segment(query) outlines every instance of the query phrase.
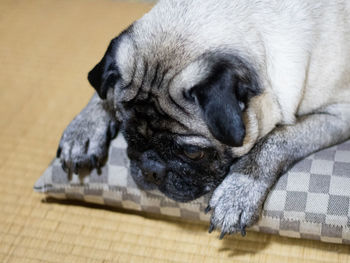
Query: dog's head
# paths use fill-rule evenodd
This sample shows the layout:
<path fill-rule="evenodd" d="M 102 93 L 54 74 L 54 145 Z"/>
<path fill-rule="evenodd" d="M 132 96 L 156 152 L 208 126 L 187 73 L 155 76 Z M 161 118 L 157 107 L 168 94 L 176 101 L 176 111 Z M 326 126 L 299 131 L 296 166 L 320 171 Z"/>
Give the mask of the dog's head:
<path fill-rule="evenodd" d="M 117 117 L 121 123 L 121 129 L 128 143 L 128 155 L 131 161 L 132 173 L 135 180 L 141 187 L 148 188 L 157 187 L 170 198 L 180 201 L 187 201 L 197 198 L 215 188 L 225 177 L 234 159 L 247 152 L 255 142 L 257 138 L 253 115 L 250 109 L 250 100 L 260 92 L 258 76 L 251 63 L 236 52 L 218 46 L 214 47 L 201 42 L 196 42 L 195 38 L 178 31 L 159 29 L 158 25 L 146 24 L 153 22 L 149 17 L 132 26 L 111 42 L 103 58 L 88 75 L 88 79 L 101 98 L 109 101 L 113 106 Z"/>

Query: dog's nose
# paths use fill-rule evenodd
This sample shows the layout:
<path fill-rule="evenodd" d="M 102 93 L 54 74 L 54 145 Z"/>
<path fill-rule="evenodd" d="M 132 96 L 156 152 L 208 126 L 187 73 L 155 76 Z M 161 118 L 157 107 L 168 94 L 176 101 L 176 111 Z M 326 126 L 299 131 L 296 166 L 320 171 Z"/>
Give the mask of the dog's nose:
<path fill-rule="evenodd" d="M 154 184 L 159 185 L 160 185 L 166 174 L 166 167 L 164 163 L 161 160 L 157 153 L 156 153 L 152 151 L 148 151 L 143 153 L 140 159 L 141 163 L 140 162 L 140 167 L 147 181 Z"/>

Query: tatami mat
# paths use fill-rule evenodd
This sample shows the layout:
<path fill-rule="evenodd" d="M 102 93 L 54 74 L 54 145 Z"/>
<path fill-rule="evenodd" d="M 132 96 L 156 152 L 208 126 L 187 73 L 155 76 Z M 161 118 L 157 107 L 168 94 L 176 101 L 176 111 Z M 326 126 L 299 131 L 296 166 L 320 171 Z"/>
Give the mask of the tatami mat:
<path fill-rule="evenodd" d="M 121 211 L 113 211 L 93 206 L 82 206 L 66 203 L 45 202 L 42 196 L 32 191 L 32 186 L 54 156 L 59 138 L 62 131 L 72 118 L 86 103 L 93 92 L 86 79 L 86 74 L 102 56 L 109 40 L 135 19 L 139 17 L 151 7 L 151 5 L 103 0 L 0 0 L 0 211 L 0 262 L 210 262 L 350 262 L 350 247 L 304 240 L 290 239 L 256 233 L 248 233 L 247 237 L 229 237 L 222 241 L 218 240 L 217 233 L 209 235 L 205 225 L 182 222 Z"/>

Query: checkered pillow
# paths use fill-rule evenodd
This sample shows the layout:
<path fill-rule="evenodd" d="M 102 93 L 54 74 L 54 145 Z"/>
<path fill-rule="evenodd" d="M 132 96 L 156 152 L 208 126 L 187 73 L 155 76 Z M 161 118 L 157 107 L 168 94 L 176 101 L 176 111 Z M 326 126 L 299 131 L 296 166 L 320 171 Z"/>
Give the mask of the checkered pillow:
<path fill-rule="evenodd" d="M 257 224 L 250 228 L 252 230 L 292 237 L 314 239 L 329 242 L 350 244 L 350 211 L 349 207 L 350 193 L 350 141 L 322 151 L 312 155 L 297 164 L 287 173 L 282 176 L 267 197 L 261 218 Z M 120 134 L 112 143 L 109 152 L 109 158 L 106 164 L 98 174 L 95 170 L 85 176 L 75 174 L 68 176 L 62 169 L 58 160 L 54 161 L 36 183 L 33 189 L 54 198 L 79 200 L 122 208 L 149 212 L 195 220 L 208 221 L 210 216 L 205 214 L 204 210 L 207 205 L 209 196 L 205 196 L 188 203 L 179 203 L 169 199 L 158 191 L 143 191 L 137 188 L 131 177 L 129 169 L 129 160 L 126 154 L 126 142 Z"/>

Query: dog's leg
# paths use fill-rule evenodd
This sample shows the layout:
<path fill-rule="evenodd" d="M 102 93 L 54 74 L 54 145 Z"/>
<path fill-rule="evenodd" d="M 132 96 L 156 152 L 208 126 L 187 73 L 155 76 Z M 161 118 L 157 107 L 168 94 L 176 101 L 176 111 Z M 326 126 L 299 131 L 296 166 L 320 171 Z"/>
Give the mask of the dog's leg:
<path fill-rule="evenodd" d="M 244 236 L 246 226 L 251 226 L 259 217 L 263 203 L 269 190 L 273 185 L 281 174 L 297 161 L 314 152 L 341 142 L 350 138 L 350 104 L 343 104 L 341 105 L 333 105 L 317 113 L 311 115 L 300 117 L 295 125 L 278 127 L 259 142 L 256 145 L 247 155 L 236 161 L 233 165 L 229 174 L 219 186 L 215 190 L 210 200 L 208 210 L 213 209 L 210 230 L 217 228 L 221 228 L 222 232 L 221 238 L 227 233 L 233 233 L 241 231 Z"/>
<path fill-rule="evenodd" d="M 72 171 L 77 172 L 81 169 L 90 168 L 88 169 L 99 167 L 107 154 L 110 140 L 116 136 L 118 128 L 118 125 L 113 115 L 106 102 L 100 99 L 96 93 L 94 95 L 88 104 L 74 119 L 68 126 L 64 132 L 60 141 L 57 153 L 57 157 L 59 157 L 62 163 L 62 167 L 67 171 Z"/>

